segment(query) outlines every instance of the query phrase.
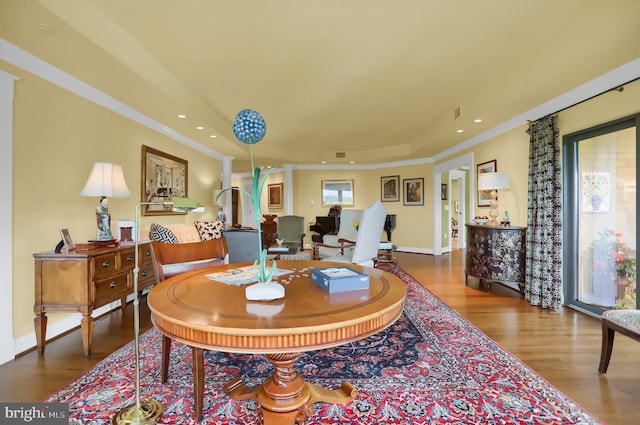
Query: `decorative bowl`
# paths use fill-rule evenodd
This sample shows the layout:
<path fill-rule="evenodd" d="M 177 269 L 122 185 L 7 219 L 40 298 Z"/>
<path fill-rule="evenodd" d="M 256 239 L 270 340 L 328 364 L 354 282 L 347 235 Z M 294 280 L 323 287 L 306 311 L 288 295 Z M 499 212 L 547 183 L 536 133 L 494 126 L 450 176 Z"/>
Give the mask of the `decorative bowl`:
<path fill-rule="evenodd" d="M 482 225 L 483 225 L 489 222 L 491 220 L 489 219 L 484 219 L 472 218 L 472 221 L 477 224 Z"/>

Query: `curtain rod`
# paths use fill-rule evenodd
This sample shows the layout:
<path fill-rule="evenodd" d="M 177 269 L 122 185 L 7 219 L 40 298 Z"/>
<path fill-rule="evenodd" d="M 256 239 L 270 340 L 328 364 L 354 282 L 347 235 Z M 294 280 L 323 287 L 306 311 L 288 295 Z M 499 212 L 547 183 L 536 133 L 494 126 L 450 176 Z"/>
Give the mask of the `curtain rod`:
<path fill-rule="evenodd" d="M 552 116 L 559 113 L 563 111 L 591 100 L 604 94 L 614 91 L 621 92 L 624 90 L 624 86 L 634 82 L 640 80 L 640 76 L 619 85 L 596 94 L 588 98 L 582 100 L 541 117 L 536 120 L 532 121 L 533 120 L 527 120 L 529 127 L 537 121 L 544 118 Z"/>

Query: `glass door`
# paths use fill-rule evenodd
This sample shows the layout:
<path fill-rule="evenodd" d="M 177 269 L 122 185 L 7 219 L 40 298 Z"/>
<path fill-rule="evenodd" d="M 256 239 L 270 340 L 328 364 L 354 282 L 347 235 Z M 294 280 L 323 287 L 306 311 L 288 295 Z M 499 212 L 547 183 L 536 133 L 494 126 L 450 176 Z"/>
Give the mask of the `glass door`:
<path fill-rule="evenodd" d="M 636 117 L 565 136 L 564 145 L 567 184 L 565 220 L 566 227 L 565 248 L 565 300 L 567 305 L 598 314 L 607 309 L 634 309 L 638 307 L 636 292 L 636 148 L 637 141 Z"/>

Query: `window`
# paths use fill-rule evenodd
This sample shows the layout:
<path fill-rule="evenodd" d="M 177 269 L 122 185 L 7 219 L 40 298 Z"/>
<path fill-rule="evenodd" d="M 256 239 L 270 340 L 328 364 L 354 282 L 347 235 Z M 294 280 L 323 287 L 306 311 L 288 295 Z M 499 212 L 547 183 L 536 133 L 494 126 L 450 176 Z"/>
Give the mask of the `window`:
<path fill-rule="evenodd" d="M 565 302 L 568 306 L 596 315 L 607 309 L 638 309 L 636 294 L 636 197 L 637 165 L 636 148 L 638 141 L 637 125 L 640 120 L 640 114 L 631 117 L 564 136 L 563 140 L 565 227 L 564 248 L 564 264 Z"/>

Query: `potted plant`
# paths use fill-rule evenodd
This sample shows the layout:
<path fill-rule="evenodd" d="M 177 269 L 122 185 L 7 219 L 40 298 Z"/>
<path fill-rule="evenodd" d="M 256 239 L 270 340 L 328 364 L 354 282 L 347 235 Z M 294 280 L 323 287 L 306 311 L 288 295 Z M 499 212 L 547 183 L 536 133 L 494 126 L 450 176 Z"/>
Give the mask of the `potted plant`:
<path fill-rule="evenodd" d="M 592 245 L 583 253 L 583 264 L 585 268 L 585 280 L 587 284 L 591 283 L 594 292 L 610 285 L 615 285 L 615 299 L 617 308 L 635 308 L 636 278 L 636 250 L 630 248 L 620 241 L 622 234 L 613 230 L 607 230 L 599 234 L 597 238 L 593 240 Z"/>

